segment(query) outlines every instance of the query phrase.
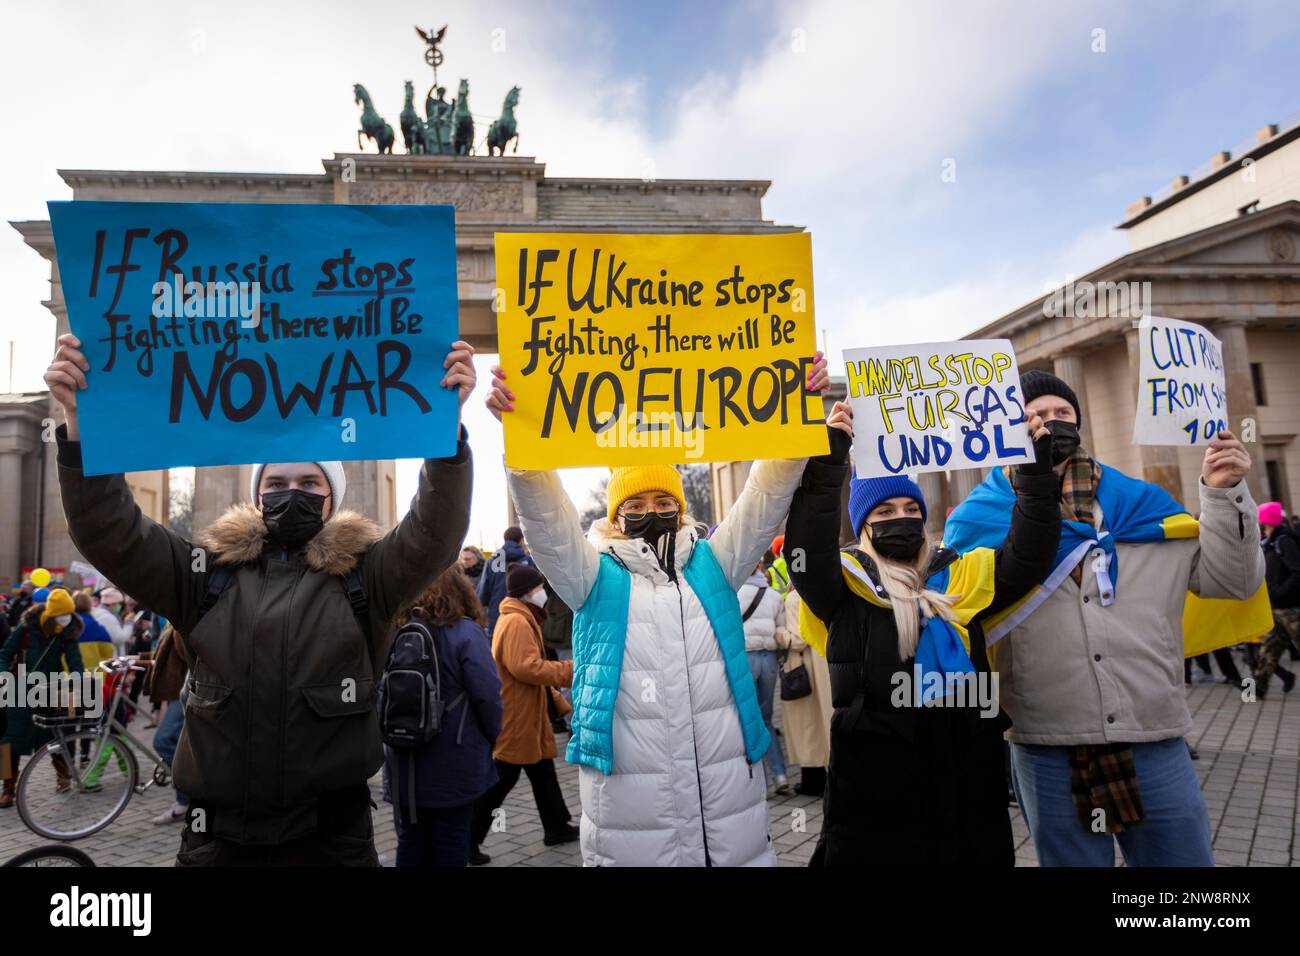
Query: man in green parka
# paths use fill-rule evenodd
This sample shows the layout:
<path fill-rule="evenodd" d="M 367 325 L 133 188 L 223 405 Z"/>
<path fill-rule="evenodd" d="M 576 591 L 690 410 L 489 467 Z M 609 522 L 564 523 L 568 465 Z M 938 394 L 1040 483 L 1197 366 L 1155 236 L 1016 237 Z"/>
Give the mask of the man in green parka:
<path fill-rule="evenodd" d="M 45 378 L 68 423 L 57 430 L 59 478 L 70 536 L 80 552 L 106 576 L 173 624 L 190 671 L 185 727 L 172 765 L 177 786 L 192 798 L 177 865 L 377 865 L 367 781 L 383 763 L 373 692 L 385 661 L 390 625 L 397 612 L 456 560 L 469 523 L 472 461 L 463 425 L 454 457 L 425 460 L 409 514 L 387 535 L 365 516 L 338 508 L 346 487 L 341 462 L 282 462 L 254 466 L 251 504 L 235 505 L 191 542 L 146 518 L 136 506 L 123 475 L 89 477 L 82 473 L 76 402 L 89 368 L 75 335 L 64 334 Z M 443 387 L 457 390 L 462 407 L 475 382 L 471 346 L 459 340 L 445 358 Z"/>

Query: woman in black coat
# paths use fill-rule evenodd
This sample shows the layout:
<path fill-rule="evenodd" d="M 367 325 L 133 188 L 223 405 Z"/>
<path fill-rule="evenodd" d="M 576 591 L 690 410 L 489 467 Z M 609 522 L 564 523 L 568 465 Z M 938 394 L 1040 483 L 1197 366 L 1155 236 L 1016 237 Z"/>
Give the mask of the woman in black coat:
<path fill-rule="evenodd" d="M 1003 731 L 1011 724 L 996 703 L 996 675 L 989 666 L 982 623 L 1022 598 L 1049 573 L 1059 540 L 1059 478 L 1051 472 L 1051 434 L 1036 415 L 1027 422 L 1037 460 L 1020 466 L 1013 480 L 1018 499 L 1006 542 L 995 552 L 978 548 L 962 556 L 932 543 L 925 530 L 926 506 L 920 487 L 904 476 L 851 480 L 849 511 L 858 540 L 841 551 L 838 546 L 843 482 L 848 475 L 853 416 L 847 403 L 836 403 L 828 419 L 831 453 L 809 460 L 789 514 L 784 551 L 811 632 L 825 626 L 834 712 L 822 835 L 810 866 L 1014 866 L 1003 755 Z"/>

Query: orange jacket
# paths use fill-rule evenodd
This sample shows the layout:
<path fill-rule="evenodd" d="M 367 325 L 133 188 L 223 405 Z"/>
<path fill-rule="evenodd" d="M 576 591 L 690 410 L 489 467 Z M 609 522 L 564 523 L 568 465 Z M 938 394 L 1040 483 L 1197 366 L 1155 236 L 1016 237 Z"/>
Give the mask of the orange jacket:
<path fill-rule="evenodd" d="M 492 756 L 506 763 L 524 765 L 555 757 L 557 752 L 546 695 L 552 695 L 560 712 L 567 712 L 568 704 L 550 688 L 571 686 L 573 673 L 573 661 L 546 661 L 540 627 L 526 604 L 519 599 L 507 597 L 501 601 L 500 613 L 492 640 L 492 651 L 501 679 L 504 711 L 501 730 Z"/>

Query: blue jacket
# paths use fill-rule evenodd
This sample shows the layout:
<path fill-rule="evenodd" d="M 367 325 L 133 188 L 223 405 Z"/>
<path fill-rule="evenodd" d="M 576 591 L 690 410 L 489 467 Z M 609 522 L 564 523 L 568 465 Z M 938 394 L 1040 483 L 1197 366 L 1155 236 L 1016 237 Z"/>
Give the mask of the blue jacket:
<path fill-rule="evenodd" d="M 574 617 L 573 633 L 574 677 L 572 692 L 574 711 L 566 756 L 567 762 L 590 766 L 606 774 L 613 773 L 613 721 L 627 636 L 631 575 L 611 556 L 604 553 L 593 591 Z M 749 762 L 759 762 L 770 747 L 770 737 L 763 720 L 746 652 L 739 603 L 707 541 L 696 542 L 689 561 L 681 568 L 682 576 L 701 603 L 723 655 L 727 680 L 736 705 Z"/>
<path fill-rule="evenodd" d="M 396 789 L 403 806 L 408 804 L 410 762 L 414 754 L 416 807 L 443 808 L 462 806 L 473 802 L 498 781 L 492 752 L 502 721 L 501 684 L 488 639 L 482 627 L 472 620 L 464 619 L 452 626 L 434 629 L 440 657 L 443 700 L 449 704 L 465 691 L 465 700 L 445 715 L 443 729 L 427 745 L 409 750 L 384 747 L 383 797 L 391 803 Z"/>
<path fill-rule="evenodd" d="M 520 544 L 506 540 L 503 545 L 486 563 L 479 584 L 479 598 L 487 614 L 487 632 L 490 637 L 494 631 L 495 624 L 499 616 L 499 605 L 506 595 L 507 575 L 510 566 L 521 563 L 535 567 L 533 560 L 529 557 Z M 504 565 L 500 559 L 504 555 Z"/>

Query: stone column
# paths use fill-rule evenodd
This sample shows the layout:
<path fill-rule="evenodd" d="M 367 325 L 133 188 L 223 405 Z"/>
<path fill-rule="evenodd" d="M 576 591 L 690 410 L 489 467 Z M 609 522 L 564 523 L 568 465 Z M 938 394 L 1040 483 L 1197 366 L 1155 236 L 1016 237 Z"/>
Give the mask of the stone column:
<path fill-rule="evenodd" d="M 1142 469 L 1142 479 L 1161 486 L 1177 501 L 1181 501 L 1183 497 L 1181 474 L 1176 447 L 1143 445 L 1138 447 Z M 1125 333 L 1130 369 L 1130 378 L 1133 409 L 1137 407 L 1140 373 L 1140 331 L 1136 328 L 1127 328 Z"/>
<path fill-rule="evenodd" d="M 925 498 L 928 516 L 927 529 L 936 534 L 941 533 L 944 523 L 946 508 L 946 498 L 942 472 L 926 472 L 917 476 L 916 480 Z"/>
<path fill-rule="evenodd" d="M 951 472 L 949 504 L 955 507 L 961 503 L 984 479 L 986 473 L 984 469 L 962 469 Z"/>
<path fill-rule="evenodd" d="M 1091 421 L 1089 413 L 1087 397 L 1087 385 L 1084 370 L 1084 363 L 1081 355 L 1075 353 L 1061 355 L 1054 358 L 1054 374 L 1073 389 L 1079 401 L 1081 416 L 1079 429 L 1082 448 L 1095 453 L 1090 429 Z"/>
<path fill-rule="evenodd" d="M 1235 319 L 1218 322 L 1213 331 L 1222 342 L 1226 389 L 1227 393 L 1228 427 L 1238 438 L 1242 438 L 1244 418 L 1256 420 L 1254 441 L 1243 443 L 1252 457 L 1252 466 L 1247 478 L 1248 487 L 1257 502 L 1267 500 L 1264 446 L 1258 434 L 1258 410 L 1251 371 L 1245 321 Z"/>
<path fill-rule="evenodd" d="M 10 506 L 0 510 L 0 576 L 13 581 L 19 580 L 22 548 L 21 536 L 22 526 L 22 510 L 15 499 Z M 22 452 L 5 441 L 0 447 L 0 487 L 8 489 L 22 489 Z"/>

